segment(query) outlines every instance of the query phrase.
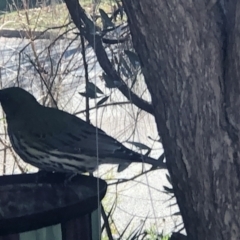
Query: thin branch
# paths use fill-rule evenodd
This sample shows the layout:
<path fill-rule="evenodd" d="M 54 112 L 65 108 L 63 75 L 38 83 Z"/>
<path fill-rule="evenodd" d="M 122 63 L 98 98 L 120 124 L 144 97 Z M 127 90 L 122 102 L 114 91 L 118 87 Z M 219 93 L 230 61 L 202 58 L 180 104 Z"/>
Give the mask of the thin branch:
<path fill-rule="evenodd" d="M 39 75 L 47 90 L 49 95 L 50 95 L 51 98 L 54 103 L 54 104 L 56 107 L 57 109 L 58 107 L 57 103 L 52 94 L 50 90 L 49 89 L 48 85 L 44 78 L 43 78 L 41 73 L 41 69 L 39 69 L 29 55 L 25 53 L 25 56 L 27 56 L 29 61 L 32 65 Z"/>
<path fill-rule="evenodd" d="M 134 180 L 139 177 L 152 171 L 157 170 L 158 169 L 154 169 L 150 168 L 152 169 L 147 170 L 136 175 L 130 178 L 126 179 L 127 178 L 119 179 L 117 181 L 110 183 L 108 183 L 108 186 L 114 185 L 118 184 L 116 185 L 127 182 Z"/>
<path fill-rule="evenodd" d="M 101 212 L 104 223 L 105 228 L 106 228 L 107 235 L 109 240 L 113 240 L 113 238 L 110 226 L 109 227 L 108 217 L 105 212 L 103 205 L 101 203 Z"/>
<path fill-rule="evenodd" d="M 111 79 L 112 83 L 117 82 L 116 86 L 126 98 L 139 108 L 153 115 L 153 108 L 151 104 L 141 98 L 136 94 L 130 90 L 126 84 L 121 78 L 116 71 L 110 61 L 104 48 L 102 43 L 102 39 L 101 35 L 94 31 L 95 29 L 99 29 L 94 23 L 91 19 L 89 19 L 85 13 L 84 9 L 79 4 L 78 0 L 65 0 L 68 9 L 74 23 L 79 30 L 81 34 L 85 37 L 91 46 L 95 51 L 96 56 L 99 63 L 102 68 L 109 77 Z"/>
<path fill-rule="evenodd" d="M 93 110 L 104 107 L 112 106 L 119 105 L 117 106 L 127 104 L 132 104 L 131 102 L 125 101 L 123 102 L 116 102 L 105 104 L 100 105 L 89 108 L 89 112 L 91 110 Z M 79 111 L 73 114 L 76 115 L 81 114 L 86 112 L 86 110 L 83 110 Z"/>

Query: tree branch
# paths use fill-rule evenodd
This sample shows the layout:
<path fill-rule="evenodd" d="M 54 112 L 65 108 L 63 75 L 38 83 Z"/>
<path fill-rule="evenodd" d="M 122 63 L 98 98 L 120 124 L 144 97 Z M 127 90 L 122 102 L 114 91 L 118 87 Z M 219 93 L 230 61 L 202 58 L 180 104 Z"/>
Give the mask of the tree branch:
<path fill-rule="evenodd" d="M 129 89 L 125 82 L 121 78 L 116 71 L 109 60 L 105 50 L 102 43 L 102 39 L 101 35 L 96 32 L 98 28 L 91 19 L 89 19 L 85 13 L 84 9 L 79 4 L 78 0 L 65 0 L 68 9 L 74 23 L 81 33 L 86 39 L 94 50 L 98 61 L 100 65 L 105 72 L 112 81 L 115 86 L 120 90 L 123 95 L 135 105 L 139 108 L 153 115 L 153 108 L 151 104 L 141 98 Z"/>

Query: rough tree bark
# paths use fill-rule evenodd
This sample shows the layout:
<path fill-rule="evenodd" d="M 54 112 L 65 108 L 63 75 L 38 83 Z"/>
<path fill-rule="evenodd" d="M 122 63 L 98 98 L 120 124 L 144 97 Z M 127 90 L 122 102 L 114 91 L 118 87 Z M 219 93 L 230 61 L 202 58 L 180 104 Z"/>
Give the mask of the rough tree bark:
<path fill-rule="evenodd" d="M 200 240 L 240 239 L 240 148 L 239 143 L 240 131 L 240 66 L 240 1 L 236 0 L 227 1 L 157 0 L 122 0 L 127 13 L 134 45 L 143 66 L 145 79 L 151 94 L 157 126 L 162 139 L 169 170 L 173 181 L 173 185 L 189 239 Z"/>

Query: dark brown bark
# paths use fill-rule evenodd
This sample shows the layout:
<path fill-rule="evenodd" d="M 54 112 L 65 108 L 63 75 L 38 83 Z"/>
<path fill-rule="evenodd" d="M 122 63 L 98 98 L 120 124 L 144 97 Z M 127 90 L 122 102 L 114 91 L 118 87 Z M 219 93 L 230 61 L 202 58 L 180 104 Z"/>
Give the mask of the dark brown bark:
<path fill-rule="evenodd" d="M 199 240 L 228 239 L 240 239 L 240 219 L 239 215 L 240 203 L 240 151 L 239 141 L 240 119 L 240 73 L 239 69 L 240 53 L 240 2 L 236 0 L 228 1 L 215 1 L 165 0 L 122 0 L 127 13 L 134 45 L 143 66 L 145 79 L 151 94 L 157 126 L 162 139 L 167 160 L 167 164 L 173 181 L 173 185 L 189 239 Z M 225 2 L 226 10 L 220 5 Z"/>

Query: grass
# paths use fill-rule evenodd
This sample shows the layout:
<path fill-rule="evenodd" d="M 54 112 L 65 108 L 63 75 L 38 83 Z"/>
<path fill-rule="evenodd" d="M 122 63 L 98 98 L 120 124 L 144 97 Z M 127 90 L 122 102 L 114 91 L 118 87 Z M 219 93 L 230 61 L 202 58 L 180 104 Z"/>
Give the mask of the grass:
<path fill-rule="evenodd" d="M 10 12 L 0 15 L 0 29 L 28 30 L 37 31 L 42 31 L 48 28 L 62 26 L 69 22 L 70 19 L 68 11 L 64 2 L 60 4 L 57 4 L 40 8 L 27 9 L 22 10 L 18 10 Z M 99 14 L 98 9 L 101 8 L 108 13 L 112 11 L 113 5 L 113 1 L 102 1 L 97 7 L 97 15 Z M 93 13 L 92 8 L 92 1 L 87 0 L 83 1 L 79 2 L 89 15 Z"/>

